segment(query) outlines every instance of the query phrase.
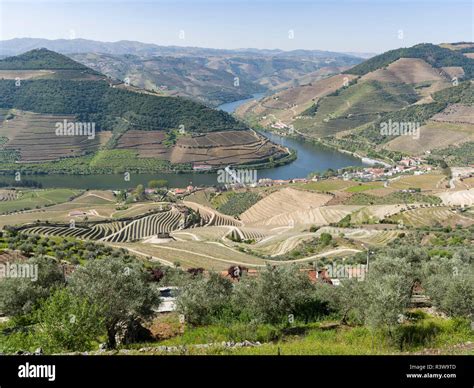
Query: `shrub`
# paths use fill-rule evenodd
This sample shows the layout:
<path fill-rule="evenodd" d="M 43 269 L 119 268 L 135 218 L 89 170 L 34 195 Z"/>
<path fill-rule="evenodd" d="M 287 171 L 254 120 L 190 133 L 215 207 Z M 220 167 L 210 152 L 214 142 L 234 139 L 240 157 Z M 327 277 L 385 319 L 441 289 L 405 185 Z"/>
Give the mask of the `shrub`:
<path fill-rule="evenodd" d="M 96 305 L 92 304 L 86 299 L 75 296 L 66 289 L 59 289 L 53 293 L 50 297 L 42 302 L 36 313 L 36 320 L 38 323 L 35 329 L 35 334 L 41 346 L 48 352 L 71 351 L 81 351 L 90 350 L 97 337 L 105 332 L 105 327 L 103 324 L 103 319 Z"/>
<path fill-rule="evenodd" d="M 182 288 L 177 301 L 177 310 L 186 316 L 186 321 L 193 325 L 208 324 L 223 317 L 230 306 L 230 301 L 232 290 L 232 283 L 227 279 L 222 277 L 216 273 L 211 273 L 208 278 L 200 277 L 192 280 Z"/>

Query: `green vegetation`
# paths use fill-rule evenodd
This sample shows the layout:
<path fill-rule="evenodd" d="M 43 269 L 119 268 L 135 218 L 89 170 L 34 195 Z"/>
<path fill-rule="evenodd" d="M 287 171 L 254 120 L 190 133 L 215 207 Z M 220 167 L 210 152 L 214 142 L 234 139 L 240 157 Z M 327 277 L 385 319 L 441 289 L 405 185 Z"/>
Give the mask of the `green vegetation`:
<path fill-rule="evenodd" d="M 0 213 L 6 213 L 33 209 L 56 204 L 72 200 L 83 192 L 82 190 L 62 189 L 44 189 L 40 190 L 23 190 L 25 191 L 18 190 L 18 195 L 17 199 L 6 201 L 0 201 Z"/>
<path fill-rule="evenodd" d="M 428 228 L 407 234 L 402 233 L 385 248 L 376 249 L 371 256 L 370 276 L 363 281 L 346 279 L 337 287 L 319 282 L 314 284 L 300 266 L 268 266 L 256 277 L 243 275 L 240 281 L 233 284 L 227 279 L 215 273 L 204 274 L 199 271 L 187 273 L 175 268 L 150 268 L 112 248 L 77 267 L 65 285 L 63 272 L 56 261 L 46 257 L 30 259 L 30 263 L 41 264 L 40 277 L 37 282 L 15 278 L 0 281 L 0 310 L 13 318 L 0 326 L 0 352 L 12 353 L 20 349 L 31 351 L 40 346 L 48 353 L 97 349 L 99 343 L 106 341 L 111 348 L 117 345 L 133 348 L 157 345 L 187 345 L 189 353 L 236 354 L 332 354 L 383 354 L 415 351 L 428 347 L 446 347 L 473 340 L 468 319 L 474 307 L 473 252 L 466 249 L 472 233 L 471 229 Z M 153 282 L 180 286 L 181 291 L 178 297 L 178 313 L 185 314 L 186 322 L 173 338 L 154 343 L 128 329 L 150 316 L 150 308 L 159 304 Z M 71 244 L 64 257 L 69 258 L 77 247 L 87 244 L 92 252 L 102 246 L 72 240 L 44 239 L 37 236 L 27 237 L 13 234 L 2 238 L 1 244 L 21 249 L 22 253 L 62 256 L 51 249 L 59 242 Z M 447 314 L 449 318 L 437 318 L 410 308 L 414 285 L 420 283 L 437 310 Z M 193 344 L 245 340 L 265 343 L 255 348 L 229 349 L 214 347 L 194 349 Z M 316 244 L 328 246 L 334 241 L 330 234 L 322 233 Z M 344 262 L 347 263 L 365 262 L 365 252 Z"/>
<path fill-rule="evenodd" d="M 294 124 L 296 128 L 315 137 L 321 137 L 333 135 L 338 132 L 344 130 L 352 129 L 371 122 L 377 119 L 379 113 L 387 112 L 401 109 L 417 101 L 418 96 L 412 86 L 404 84 L 400 84 L 384 83 L 376 81 L 367 81 L 352 85 L 337 92 L 322 98 L 318 102 L 318 107 L 316 112 L 312 116 L 312 120 L 304 119 L 296 120 Z"/>
<path fill-rule="evenodd" d="M 369 194 L 363 193 L 357 193 L 353 195 L 348 199 L 345 202 L 346 205 L 382 205 L 406 203 L 417 203 L 440 204 L 442 200 L 438 197 L 416 193 L 410 193 L 396 192 L 384 197 L 374 196 Z"/>
<path fill-rule="evenodd" d="M 121 118 L 127 122 L 129 129 L 150 130 L 168 130 L 177 129 L 183 124 L 188 132 L 208 132 L 230 129 L 234 130 L 247 129 L 244 125 L 225 112 L 214 110 L 205 106 L 183 98 L 165 97 L 141 93 L 110 87 L 106 81 L 85 81 L 63 80 L 25 80 L 20 87 L 15 86 L 15 80 L 0 80 L 0 108 L 13 108 L 40 113 L 57 114 L 76 114 L 81 122 L 95 122 L 98 129 L 113 130 L 117 125 L 116 118 Z"/>
<path fill-rule="evenodd" d="M 30 350 L 36 346 L 40 346 L 48 353 L 64 351 L 80 351 L 89 350 L 105 337 L 110 348 L 116 347 L 117 340 L 125 342 L 129 339 L 124 335 L 123 330 L 135 324 L 137 320 L 151 314 L 151 308 L 159 303 L 158 293 L 152 286 L 152 278 L 141 262 L 119 258 L 104 258 L 106 259 L 89 261 L 86 265 L 75 270 L 66 285 L 55 278 L 42 281 L 42 298 L 37 297 L 34 304 L 27 302 L 29 309 L 25 311 L 25 301 L 17 297 L 12 301 L 11 293 L 1 293 L 0 298 L 0 311 L 13 314 L 14 319 L 11 327 L 0 333 L 1 342 L 0 351 L 13 351 L 19 347 Z M 10 278 L 0 282 L 1 289 L 30 289 L 36 287 L 30 279 Z M 57 267 L 56 271 L 60 274 L 59 267 L 50 260 L 48 265 Z M 19 312 L 12 310 L 11 305 L 21 307 Z M 38 270 L 42 274 L 44 270 Z"/>
<path fill-rule="evenodd" d="M 389 51 L 369 59 L 360 64 L 353 67 L 345 72 L 346 74 L 364 75 L 368 73 L 387 66 L 391 63 L 401 58 L 419 58 L 424 60 L 435 67 L 456 66 L 463 67 L 466 78 L 470 79 L 474 77 L 474 60 L 467 58 L 461 53 L 436 45 L 423 43 L 407 48 L 402 48 Z"/>
<path fill-rule="evenodd" d="M 93 155 L 71 158 L 62 159 L 57 161 L 38 163 L 31 163 L 20 165 L 16 163 L 3 164 L 0 169 L 0 174 L 10 174 L 14 171 L 19 171 L 23 174 L 31 175 L 38 174 L 65 174 L 76 175 L 99 174 L 123 174 L 124 172 L 147 173 L 152 173 L 158 171 L 168 172 L 185 171 L 192 171 L 192 167 L 190 163 L 182 164 L 173 164 L 165 160 L 154 158 L 137 158 L 137 151 L 129 150 L 102 150 Z"/>
<path fill-rule="evenodd" d="M 257 193 L 248 191 L 243 193 L 235 192 L 231 192 L 226 195 L 226 200 L 221 204 L 216 209 L 226 215 L 236 216 L 241 214 L 259 201 L 262 197 Z"/>
<path fill-rule="evenodd" d="M 471 82 L 465 81 L 467 82 L 462 82 L 455 86 L 441 90 L 433 94 L 433 98 L 437 101 L 451 104 L 458 103 L 470 105 L 474 104 L 474 86 Z"/>
<path fill-rule="evenodd" d="M 428 159 L 430 163 L 441 165 L 440 163 L 444 162 L 449 166 L 468 166 L 474 164 L 474 142 L 467 142 L 460 145 L 454 145 L 447 148 L 434 150 Z"/>
<path fill-rule="evenodd" d="M 93 74 L 97 74 L 95 71 L 65 56 L 46 49 L 35 49 L 37 50 L 32 50 L 20 55 L 6 58 L 0 61 L 0 70 L 41 70 L 45 69 L 60 70 L 79 70 L 85 73 Z"/>

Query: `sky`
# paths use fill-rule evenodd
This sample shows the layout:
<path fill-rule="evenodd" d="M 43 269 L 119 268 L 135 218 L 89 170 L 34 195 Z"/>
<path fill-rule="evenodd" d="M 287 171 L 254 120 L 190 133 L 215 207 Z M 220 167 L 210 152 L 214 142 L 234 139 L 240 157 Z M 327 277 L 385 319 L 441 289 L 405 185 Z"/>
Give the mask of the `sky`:
<path fill-rule="evenodd" d="M 89 0 L 43 1 L 0 0 L 0 40 L 24 37 L 55 39 L 82 38 L 103 41 L 131 40 L 162 45 L 190 46 L 233 49 L 238 48 L 258 48 L 291 50 L 296 49 L 315 49 L 345 52 L 363 52 L 378 53 L 400 47 L 405 47 L 424 42 L 436 43 L 474 40 L 474 13 L 472 0 L 386 0 L 347 0 L 337 1 L 305 0 L 176 0 L 133 1 L 113 0 L 93 1 Z"/>

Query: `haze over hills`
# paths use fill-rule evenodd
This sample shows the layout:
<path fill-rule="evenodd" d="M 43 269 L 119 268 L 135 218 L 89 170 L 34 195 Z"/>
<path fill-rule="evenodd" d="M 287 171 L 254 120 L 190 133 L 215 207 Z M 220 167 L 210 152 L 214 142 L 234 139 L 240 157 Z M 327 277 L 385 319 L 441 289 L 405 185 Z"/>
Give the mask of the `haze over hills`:
<path fill-rule="evenodd" d="M 447 161 L 453 163 L 472 163 L 474 132 L 473 122 L 465 117 L 474 117 L 473 79 L 474 75 L 473 43 L 463 42 L 443 45 L 422 44 L 390 51 L 369 59 L 339 74 L 300 86 L 292 87 L 258 101 L 252 101 L 240 107 L 235 114 L 250 123 L 285 133 L 298 134 L 310 140 L 315 140 L 362 155 L 388 160 L 399 159 L 403 154 L 416 155 L 432 152 L 432 158 L 442 158 L 448 156 Z M 408 136 L 398 133 L 383 134 L 380 127 L 390 122 L 411 124 L 420 128 L 419 135 Z"/>
<path fill-rule="evenodd" d="M 123 80 L 128 79 L 132 85 L 165 94 L 189 97 L 212 106 L 249 97 L 254 93 L 276 90 L 289 82 L 296 84 L 301 77 L 309 77 L 313 80 L 321 78 L 319 73 L 328 73 L 333 74 L 359 63 L 363 59 L 348 54 L 317 50 L 296 50 L 292 51 L 249 49 L 227 50 L 192 47 L 164 46 L 127 41 L 113 42 L 100 42 L 81 39 L 65 40 L 53 40 L 25 38 L 0 41 L 0 55 L 16 55 L 31 49 L 46 48 L 67 55 L 93 69 L 110 77 Z"/>
<path fill-rule="evenodd" d="M 10 163 L 30 163 L 29 168 L 39 171 L 66 171 L 84 173 L 92 171 L 112 172 L 118 169 L 131 168 L 142 172 L 176 169 L 192 170 L 194 163 L 204 163 L 211 167 L 230 164 L 255 163 L 260 164 L 286 156 L 286 151 L 253 132 L 245 125 L 223 111 L 218 111 L 187 99 L 163 96 L 142 90 L 107 77 L 76 62 L 65 56 L 46 49 L 38 49 L 0 61 L 0 134 L 2 141 L 1 161 L 4 166 Z M 74 133 L 57 133 L 58 123 L 79 123 L 90 129 L 92 124 L 96 133 Z M 46 168 L 44 163 L 51 163 Z"/>
<path fill-rule="evenodd" d="M 46 48 L 63 54 L 82 53 L 88 53 L 90 52 L 119 55 L 128 54 L 134 55 L 167 56 L 204 56 L 234 54 L 254 56 L 252 55 L 287 57 L 297 57 L 305 59 L 316 58 L 341 57 L 358 57 L 358 53 L 342 53 L 320 50 L 301 50 L 287 51 L 276 49 L 264 49 L 246 48 L 230 50 L 198 47 L 174 46 L 162 46 L 154 44 L 132 41 L 105 42 L 83 39 L 59 39 L 53 40 L 37 38 L 17 38 L 13 39 L 0 41 L 0 55 L 4 55 L 8 56 L 17 55 L 30 50 L 41 48 Z M 372 54 L 363 53 L 361 57 L 365 57 Z"/>

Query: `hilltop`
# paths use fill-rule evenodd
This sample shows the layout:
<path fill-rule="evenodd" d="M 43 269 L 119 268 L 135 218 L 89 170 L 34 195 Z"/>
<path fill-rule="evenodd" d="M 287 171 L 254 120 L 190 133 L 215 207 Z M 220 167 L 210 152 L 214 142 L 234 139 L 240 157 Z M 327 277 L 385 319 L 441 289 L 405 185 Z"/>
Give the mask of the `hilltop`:
<path fill-rule="evenodd" d="M 0 135 L 2 139 L 3 149 L 0 155 L 3 163 L 28 162 L 28 169 L 40 172 L 63 171 L 87 173 L 95 171 L 112 172 L 119 168 L 134 168 L 140 171 L 153 171 L 175 169 L 191 169 L 194 162 L 206 162 L 215 167 L 223 164 L 264 163 L 271 158 L 275 160 L 285 156 L 286 152 L 255 133 L 228 114 L 187 99 L 159 95 L 107 77 L 62 55 L 46 49 L 40 49 L 0 61 Z M 94 136 L 57 136 L 56 125 L 63 122 L 82 123 L 94 126 Z M 228 131 L 228 136 L 214 136 L 212 142 L 208 137 L 208 133 L 221 134 Z M 50 165 L 38 165 L 32 162 L 57 162 Z"/>

